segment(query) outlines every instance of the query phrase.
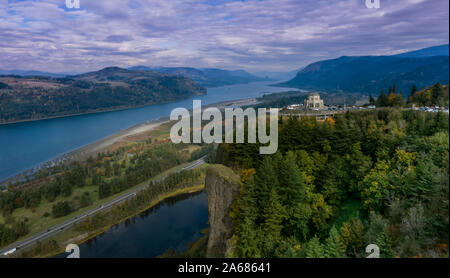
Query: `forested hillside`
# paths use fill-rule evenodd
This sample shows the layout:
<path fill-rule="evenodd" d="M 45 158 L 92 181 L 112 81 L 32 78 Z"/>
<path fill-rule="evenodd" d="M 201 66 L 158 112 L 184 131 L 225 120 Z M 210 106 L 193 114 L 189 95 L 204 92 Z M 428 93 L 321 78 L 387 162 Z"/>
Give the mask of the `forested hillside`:
<path fill-rule="evenodd" d="M 202 86 L 208 87 L 212 87 L 229 85 L 238 84 L 245 84 L 250 82 L 261 81 L 267 81 L 267 78 L 263 78 L 255 76 L 243 70 L 225 70 L 213 68 L 200 69 L 188 67 L 153 67 L 137 66 L 129 69 L 133 70 L 138 70 L 153 71 L 176 76 L 183 76 L 189 78 L 193 80 L 198 84 Z"/>
<path fill-rule="evenodd" d="M 449 80 L 449 66 L 448 45 L 436 48 L 428 48 L 417 51 L 404 53 L 399 55 L 389 56 L 343 56 L 336 59 L 326 60 L 313 63 L 298 72 L 297 76 L 291 80 L 284 83 L 282 85 L 304 89 L 321 90 L 329 92 L 343 92 L 360 93 L 378 95 L 381 89 L 387 88 L 393 84 L 397 85 L 398 92 L 401 92 L 406 97 L 414 84 L 419 90 L 437 83 L 444 84 L 448 84 Z"/>
<path fill-rule="evenodd" d="M 448 209 L 449 185 L 449 148 L 448 115 L 441 113 L 426 113 L 417 111 L 393 109 L 380 109 L 372 111 L 347 112 L 325 122 L 319 122 L 312 118 L 282 118 L 279 128 L 279 151 L 273 155 L 259 155 L 257 144 L 220 144 L 217 153 L 217 161 L 229 166 L 241 174 L 242 186 L 239 198 L 234 202 L 231 214 L 234 224 L 234 257 L 366 257 L 365 249 L 368 244 L 378 244 L 381 257 L 448 257 L 449 219 Z"/>
<path fill-rule="evenodd" d="M 442 107 L 449 107 L 449 86 L 445 85 L 435 84 L 435 85 L 424 89 L 419 91 L 414 86 L 408 101 L 409 103 L 413 103 L 420 106 L 429 106 L 436 105 Z"/>
<path fill-rule="evenodd" d="M 115 67 L 111 67 L 95 72 L 64 78 L 38 77 L 4 76 L 0 76 L 0 123 L 25 120 L 32 120 L 50 117 L 101 111 L 112 109 L 127 108 L 142 105 L 152 104 L 181 99 L 196 95 L 206 94 L 206 90 L 188 78 L 180 76 L 171 76 L 155 72 L 139 71 L 132 71 Z"/>

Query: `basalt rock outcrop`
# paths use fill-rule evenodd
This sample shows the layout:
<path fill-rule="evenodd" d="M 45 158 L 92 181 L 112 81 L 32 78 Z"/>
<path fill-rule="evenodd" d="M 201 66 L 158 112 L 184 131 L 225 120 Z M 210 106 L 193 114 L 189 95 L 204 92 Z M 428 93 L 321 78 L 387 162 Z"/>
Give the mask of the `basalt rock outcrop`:
<path fill-rule="evenodd" d="M 233 234 L 233 227 L 232 220 L 230 216 L 231 205 L 238 195 L 240 186 L 240 179 L 232 170 L 222 165 L 211 165 L 207 170 L 205 182 L 205 189 L 207 196 L 209 216 L 210 229 L 206 255 L 209 258 L 217 258 L 226 257 L 229 252 L 230 247 L 230 239 Z"/>

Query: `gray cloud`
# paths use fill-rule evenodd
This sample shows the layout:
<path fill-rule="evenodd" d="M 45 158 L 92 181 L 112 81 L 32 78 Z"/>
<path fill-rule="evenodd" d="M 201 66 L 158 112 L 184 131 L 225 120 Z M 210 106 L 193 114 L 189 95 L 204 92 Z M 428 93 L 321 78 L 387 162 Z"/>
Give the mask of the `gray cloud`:
<path fill-rule="evenodd" d="M 69 10 L 64 7 L 65 0 L 8 1 L 0 0 L 0 69 L 29 69 L 51 71 L 71 71 L 76 72 L 93 70 L 112 65 L 127 67 L 132 65 L 215 67 L 232 69 L 241 68 L 249 70 L 291 70 L 318 60 L 347 55 L 391 54 L 414 49 L 447 43 L 449 39 L 449 0 L 381 0 L 381 9 L 367 9 L 363 0 L 248 0 L 244 1 L 182 0 L 81 0 L 82 10 Z"/>

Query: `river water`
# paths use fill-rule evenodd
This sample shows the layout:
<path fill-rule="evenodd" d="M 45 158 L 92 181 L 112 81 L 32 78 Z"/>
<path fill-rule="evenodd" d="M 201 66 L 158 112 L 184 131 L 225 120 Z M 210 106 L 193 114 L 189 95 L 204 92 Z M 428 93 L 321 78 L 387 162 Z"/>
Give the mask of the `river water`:
<path fill-rule="evenodd" d="M 200 99 L 204 105 L 218 102 L 258 97 L 266 93 L 271 93 L 297 89 L 267 86 L 274 82 L 254 82 L 254 83 L 208 88 L 208 94 L 178 101 L 124 110 L 75 116 L 12 124 L 0 125 L 0 181 L 63 154 L 140 123 L 169 116 L 173 108 L 182 107 L 192 109 L 192 99 Z"/>
<path fill-rule="evenodd" d="M 80 258 L 152 258 L 160 255 L 170 248 L 172 248 L 178 253 L 183 252 L 187 249 L 188 245 L 202 236 L 201 230 L 208 227 L 208 213 L 206 195 L 203 191 L 198 193 L 187 194 L 174 197 L 167 199 L 158 205 L 135 216 L 119 224 L 114 226 L 105 232 L 79 246 L 80 250 Z M 55 258 L 64 258 L 68 256 L 68 253 L 62 253 Z"/>

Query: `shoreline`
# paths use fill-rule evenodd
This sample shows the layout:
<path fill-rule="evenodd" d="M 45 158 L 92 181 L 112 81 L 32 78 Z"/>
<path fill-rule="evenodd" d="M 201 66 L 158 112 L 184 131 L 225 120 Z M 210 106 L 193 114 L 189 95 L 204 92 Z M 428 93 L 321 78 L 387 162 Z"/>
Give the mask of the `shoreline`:
<path fill-rule="evenodd" d="M 0 122 L 0 126 L 31 122 L 42 121 L 61 118 L 66 118 L 79 116 L 95 114 L 111 112 L 127 110 L 132 109 L 145 107 L 155 105 L 164 104 L 172 102 L 184 100 L 189 98 L 180 99 L 155 103 L 151 103 L 138 105 L 134 106 L 125 106 L 115 107 L 104 109 L 84 112 L 80 113 L 76 113 L 64 115 L 59 115 L 44 117 L 36 119 L 29 119 L 21 120 L 6 122 Z M 203 94 L 201 95 L 197 95 L 200 96 L 205 95 Z M 189 97 L 193 97 L 195 96 L 191 96 Z"/>
<path fill-rule="evenodd" d="M 23 181 L 26 177 L 30 177 L 41 169 L 46 168 L 52 168 L 59 165 L 73 161 L 80 161 L 85 160 L 90 156 L 94 156 L 116 143 L 119 142 L 127 137 L 137 135 L 151 131 L 166 123 L 170 122 L 170 117 L 159 117 L 158 119 L 146 121 L 119 131 L 97 140 L 71 150 L 65 152 L 47 160 L 37 164 L 30 168 L 10 176 L 0 181 L 0 189 L 6 186 L 11 182 Z M 258 102 L 256 98 L 245 98 L 236 100 L 219 102 L 206 105 L 202 105 L 202 109 L 210 107 L 215 107 L 222 109 L 228 106 L 244 106 L 253 104 Z M 187 109 L 190 111 L 193 109 Z"/>
<path fill-rule="evenodd" d="M 174 190 L 174 191 L 163 193 L 158 196 L 144 207 L 139 209 L 131 214 L 122 218 L 119 220 L 110 223 L 100 228 L 90 232 L 73 237 L 67 239 L 64 244 L 74 243 L 80 245 L 104 233 L 114 226 L 119 224 L 148 210 L 158 205 L 168 199 L 171 198 L 186 194 L 191 194 L 200 192 L 204 190 L 205 185 L 203 184 L 194 185 L 189 187 Z M 45 254 L 41 254 L 42 258 L 47 258 L 55 256 L 64 253 L 65 249 L 65 245 L 63 247 Z M 75 227 L 71 227 L 71 228 L 65 231 L 65 232 L 69 231 Z"/>

